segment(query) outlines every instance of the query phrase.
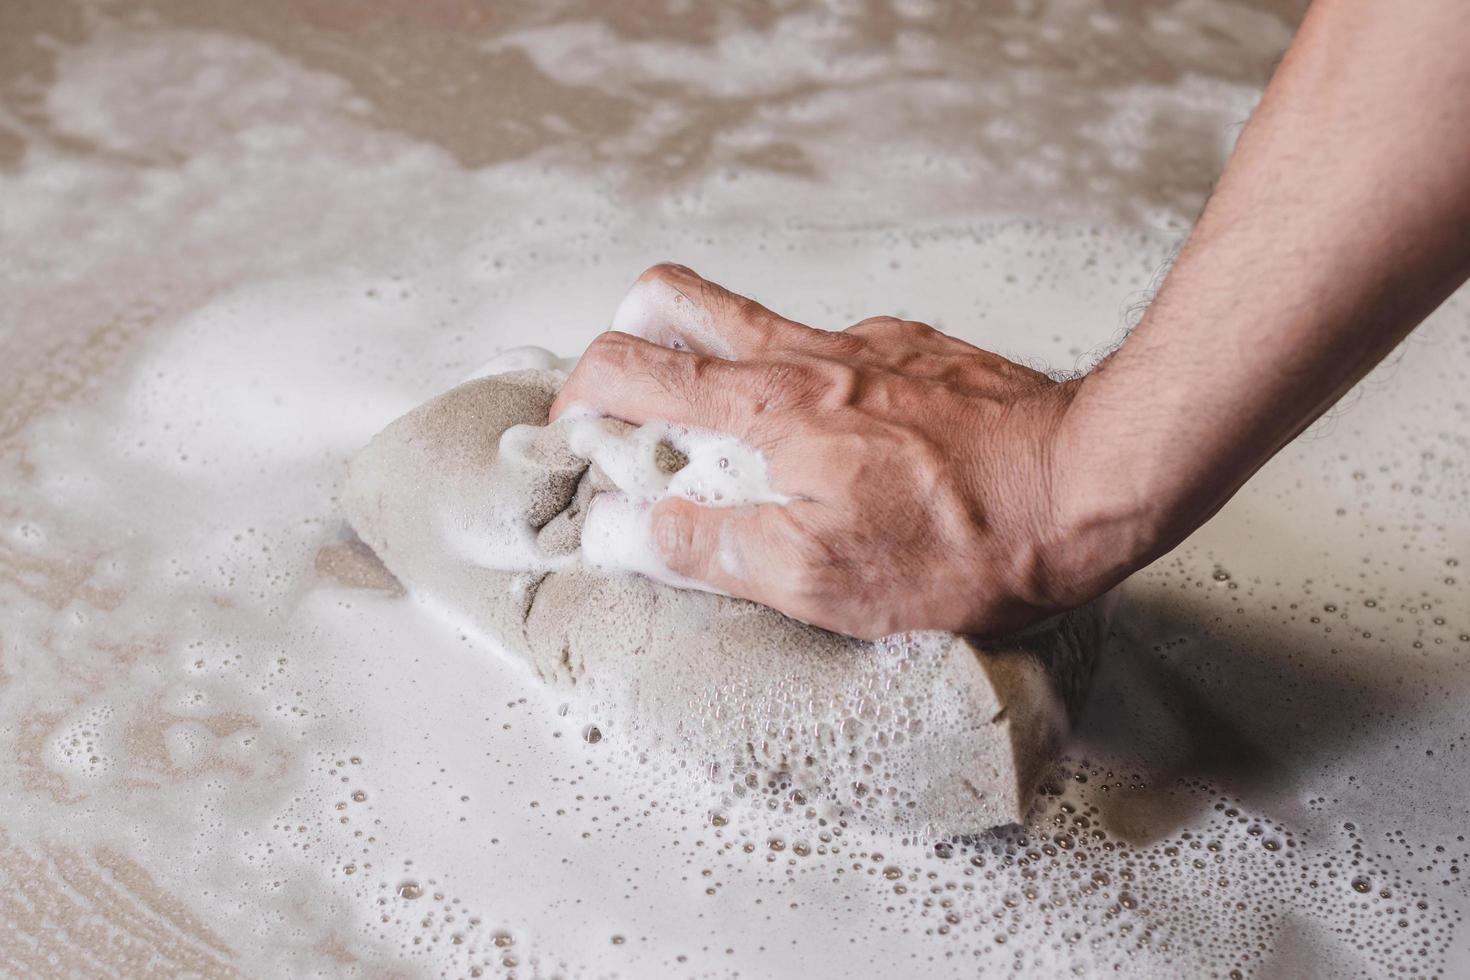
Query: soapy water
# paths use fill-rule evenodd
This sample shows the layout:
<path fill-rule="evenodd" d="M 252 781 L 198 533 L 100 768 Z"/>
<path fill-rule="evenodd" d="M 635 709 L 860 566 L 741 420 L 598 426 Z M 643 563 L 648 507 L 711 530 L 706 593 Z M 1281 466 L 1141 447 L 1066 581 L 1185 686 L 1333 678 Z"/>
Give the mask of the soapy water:
<path fill-rule="evenodd" d="M 721 592 L 707 583 L 687 578 L 669 569 L 660 554 L 651 523 L 654 506 L 665 499 L 678 498 L 714 508 L 769 504 L 784 505 L 792 499 L 772 488 L 763 454 L 733 436 L 694 427 L 663 422 L 648 423 L 630 431 L 611 432 L 594 417 L 576 415 L 576 405 L 568 419 L 568 445 L 573 452 L 592 461 L 619 489 L 596 497 L 588 511 L 582 533 L 582 558 L 593 567 L 604 571 L 642 574 L 670 585 Z M 738 557 L 723 547 L 717 557 L 726 573 L 742 575 Z M 659 453 L 671 451 L 677 454 L 676 470 L 658 465 Z"/>
<path fill-rule="evenodd" d="M 788 503 L 793 499 L 773 489 L 763 454 L 734 436 L 682 424 L 654 421 L 633 427 L 599 417 L 586 406 L 572 404 L 558 421 L 570 452 L 596 466 L 615 488 L 595 497 L 582 527 L 580 560 L 607 572 L 643 574 L 673 586 L 719 591 L 708 585 L 676 574 L 663 561 L 653 539 L 651 520 L 654 505 L 674 496 L 709 508 Z M 448 535 L 469 559 L 481 566 L 498 570 L 544 572 L 567 567 L 575 556 L 547 554 L 538 544 L 533 530 L 515 515 L 495 523 L 499 535 L 467 543 L 461 534 Z M 563 381 L 577 361 L 534 346 L 520 346 L 498 354 L 471 373 L 465 381 L 524 370 L 549 371 Z M 535 446 L 541 426 L 517 425 L 505 430 L 498 444 L 498 457 L 524 465 Z M 614 320 L 625 319 L 627 309 L 640 307 L 645 290 L 637 286 L 620 304 Z M 734 570 L 734 558 L 722 556 L 728 570 Z"/>
<path fill-rule="evenodd" d="M 60 44 L 37 111 L 4 117 L 26 152 L 0 172 L 7 246 L 6 404 L 0 408 L 0 609 L 0 972 L 7 975 L 840 976 L 858 975 L 1460 976 L 1467 966 L 1467 695 L 1470 419 L 1470 307 L 1457 296 L 1343 409 L 1281 455 L 1211 525 L 1134 581 L 1072 744 L 1023 825 L 963 839 L 888 835 L 816 807 L 778 773 L 736 790 L 639 748 L 590 695 L 561 701 L 358 560 L 335 507 L 343 462 L 389 420 L 469 375 L 497 345 L 585 346 L 638 268 L 670 254 L 811 324 L 837 327 L 873 312 L 903 313 L 1028 360 L 1069 367 L 1107 343 L 1171 249 L 1199 195 L 1127 181 L 1139 130 L 1180 131 L 1181 148 L 1245 113 L 1254 87 L 1204 73 L 1170 85 L 1093 86 L 1085 97 L 1037 64 L 1015 91 L 905 74 L 904 58 L 962 64 L 974 54 L 914 25 L 894 55 L 849 46 L 840 24 L 776 17 L 765 40 L 836 44 L 829 60 L 792 57 L 742 83 L 786 94 L 712 140 L 708 172 L 653 158 L 637 165 L 687 174 L 678 196 L 628 206 L 647 174 L 621 162 L 640 145 L 690 153 L 656 87 L 633 74 L 653 64 L 713 101 L 701 44 L 606 38 L 592 22 L 524 27 L 500 43 L 527 51 L 546 85 L 597 83 L 637 110 L 594 181 L 557 145 L 538 157 L 472 164 L 380 119 L 340 77 L 238 35 L 121 23 L 97 11 L 87 36 Z M 977 102 L 1033 99 L 1094 113 L 1075 146 L 1042 153 L 1030 114 L 980 127 L 987 163 L 966 173 L 944 140 Z M 1061 221 L 1005 217 L 1079 201 L 1037 172 L 990 187 L 1007 138 L 1029 159 L 1091 160 L 1098 197 L 1129 202 L 1126 214 Z M 1226 37 L 1206 10 L 1154 12 L 1201 65 L 1224 43 L 1274 56 L 1281 38 L 1262 15 Z M 915 717 L 875 698 L 851 746 L 875 753 Z M 1052 31 L 1104 45 L 1110 29 L 1057 8 L 1028 42 L 1045 51 Z M 725 55 L 774 50 L 749 26 L 718 41 Z M 871 156 L 860 151 L 875 117 L 893 129 Z M 924 5 L 907 4 L 894 17 L 921 26 Z M 794 154 L 813 180 L 776 167 Z"/>
<path fill-rule="evenodd" d="M 566 418 L 569 424 L 568 445 L 574 453 L 595 463 L 631 504 L 651 505 L 672 497 L 715 508 L 767 504 L 784 505 L 792 500 L 771 487 L 765 459 L 759 451 L 730 435 L 690 426 L 657 421 L 624 431 L 608 431 L 595 416 L 577 415 L 575 404 Z M 669 450 L 678 454 L 673 467 L 658 465 L 659 452 Z"/>
<path fill-rule="evenodd" d="M 685 499 L 702 506 L 722 508 L 766 504 L 785 505 L 793 499 L 772 487 L 763 453 L 734 436 L 677 423 L 653 420 L 633 429 L 607 425 L 587 405 L 570 404 L 561 419 L 571 452 L 592 462 L 617 488 L 594 499 L 582 529 L 581 556 L 591 566 L 607 572 L 642 574 L 669 585 L 726 594 L 710 584 L 678 574 L 664 563 L 656 544 L 651 523 L 654 505 L 670 497 Z M 735 353 L 713 327 L 710 311 L 662 280 L 640 280 L 624 295 L 612 315 L 609 329 L 634 335 L 677 350 L 692 350 L 731 359 Z M 527 368 L 568 371 L 576 361 L 530 345 L 502 353 L 475 372 L 473 378 Z M 534 428 L 522 426 L 507 431 L 501 441 L 501 455 L 514 454 L 534 435 Z M 726 573 L 736 576 L 747 574 L 733 548 L 722 547 L 716 558 Z M 486 567 L 503 568 L 512 557 L 489 556 Z M 525 566 L 548 570 L 554 564 L 536 560 Z"/>

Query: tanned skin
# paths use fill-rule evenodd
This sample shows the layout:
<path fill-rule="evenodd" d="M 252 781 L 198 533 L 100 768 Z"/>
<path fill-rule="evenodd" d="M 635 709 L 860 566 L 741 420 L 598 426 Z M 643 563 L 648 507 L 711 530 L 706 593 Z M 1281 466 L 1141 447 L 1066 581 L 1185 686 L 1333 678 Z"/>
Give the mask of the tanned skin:
<path fill-rule="evenodd" d="M 553 418 L 575 404 L 635 423 L 662 420 L 726 431 L 764 451 L 775 488 L 796 499 L 790 504 L 717 509 L 671 498 L 655 506 L 652 527 L 656 547 L 672 571 L 823 627 L 866 638 L 914 628 L 997 634 L 1090 600 L 1174 547 L 1220 508 L 1264 463 L 1332 405 L 1470 276 L 1470 8 L 1461 0 L 1386 3 L 1317 0 L 1234 149 L 1214 192 L 1145 316 L 1116 352 L 1080 379 L 1060 382 L 917 323 L 877 316 L 835 333 L 794 323 L 677 265 L 655 266 L 634 287 L 675 291 L 700 314 L 698 331 L 667 323 L 641 337 L 608 331 L 591 344 L 556 401 Z"/>

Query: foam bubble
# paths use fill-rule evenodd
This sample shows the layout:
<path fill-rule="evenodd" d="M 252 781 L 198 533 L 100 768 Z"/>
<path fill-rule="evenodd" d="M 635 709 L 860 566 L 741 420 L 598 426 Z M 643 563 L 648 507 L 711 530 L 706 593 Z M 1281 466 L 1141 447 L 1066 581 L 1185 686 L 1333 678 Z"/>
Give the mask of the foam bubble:
<path fill-rule="evenodd" d="M 678 575 L 665 565 L 652 530 L 652 507 L 668 498 L 686 499 L 700 506 L 719 508 L 789 504 L 792 499 L 772 487 L 764 454 L 733 436 L 689 426 L 656 421 L 632 429 L 610 427 L 574 404 L 564 418 L 568 443 L 573 452 L 591 460 L 619 490 L 596 498 L 587 516 L 582 535 L 582 555 L 588 563 L 603 570 L 635 572 L 678 587 L 717 591 L 712 586 Z M 727 570 L 736 574 L 735 559 L 725 548 L 721 555 Z"/>
<path fill-rule="evenodd" d="M 879 792 L 897 740 L 919 738 L 944 703 L 892 703 L 885 686 L 903 658 L 874 665 L 872 698 L 765 719 L 747 738 L 780 748 L 793 726 L 831 718 L 820 737 L 846 767 L 845 807 L 809 796 L 802 765 L 754 765 L 736 742 L 701 747 L 694 717 L 685 750 L 650 751 L 597 690 L 556 698 L 466 634 L 371 575 L 332 578 L 320 552 L 351 553 L 336 505 L 343 460 L 384 424 L 514 344 L 577 351 L 602 329 L 629 276 L 671 255 L 797 319 L 834 329 L 873 313 L 909 314 L 978 344 L 1065 369 L 1107 348 L 1194 213 L 1288 28 L 1266 9 L 1194 4 L 1138 15 L 1057 3 L 1024 18 L 973 20 L 959 7 L 904 2 L 900 9 L 795 8 L 708 24 L 506 11 L 507 32 L 435 30 L 445 48 L 418 60 L 369 31 L 342 45 L 238 5 L 210 15 L 246 18 L 250 30 L 186 30 L 162 7 L 143 22 L 97 7 L 82 26 L 14 37 L 36 106 L 6 109 L 0 173 L 8 322 L 0 423 L 0 797 L 6 800 L 0 855 L 10 973 L 135 975 L 145 963 L 189 974 L 532 976 L 807 975 L 1456 976 L 1470 960 L 1465 825 L 1466 563 L 1470 345 L 1465 297 L 1453 298 L 1351 404 L 1288 449 L 1187 545 L 1139 576 L 1074 743 L 1023 826 L 958 840 L 877 828 L 870 815 L 908 803 Z M 394 112 L 412 88 L 459 112 Z M 526 99 L 499 99 L 470 83 L 484 71 L 496 91 L 525 82 Z M 525 353 L 499 366 L 566 368 Z M 694 760 L 719 755 L 716 779 Z"/>

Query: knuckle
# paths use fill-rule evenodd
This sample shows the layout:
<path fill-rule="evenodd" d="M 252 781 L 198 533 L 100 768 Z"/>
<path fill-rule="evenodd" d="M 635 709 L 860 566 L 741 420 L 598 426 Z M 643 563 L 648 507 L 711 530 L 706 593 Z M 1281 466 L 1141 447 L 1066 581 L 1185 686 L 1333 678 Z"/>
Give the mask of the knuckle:
<path fill-rule="evenodd" d="M 674 507 L 666 507 L 655 510 L 652 517 L 651 535 L 658 554 L 672 570 L 681 574 L 689 574 L 694 563 L 695 547 L 695 523 L 685 511 Z"/>
<path fill-rule="evenodd" d="M 846 329 L 844 333 L 848 335 L 866 339 L 881 337 L 891 332 L 900 321 L 896 318 L 891 316 L 872 316 L 859 321 Z"/>
<path fill-rule="evenodd" d="M 936 329 L 923 322 L 903 319 L 895 316 L 885 315 L 867 318 L 848 328 L 847 332 L 866 337 L 876 338 L 913 340 L 927 338 L 937 333 Z"/>
<path fill-rule="evenodd" d="M 789 408 L 807 403 L 824 385 L 819 371 L 809 365 L 791 360 L 760 365 L 751 393 L 758 403 L 766 407 Z"/>
<path fill-rule="evenodd" d="M 581 362 L 587 362 L 594 366 L 619 363 L 627 357 L 633 348 L 631 335 L 613 331 L 606 331 L 594 338 L 582 356 Z"/>
<path fill-rule="evenodd" d="M 824 363 L 820 383 L 820 389 L 812 394 L 820 395 L 829 409 L 851 404 L 857 399 L 859 390 L 862 384 L 862 373 L 856 367 L 840 362 L 833 361 Z"/>
<path fill-rule="evenodd" d="M 747 297 L 730 294 L 733 298 L 734 312 L 743 321 L 749 325 L 769 330 L 774 324 L 782 319 L 755 300 Z"/>
<path fill-rule="evenodd" d="M 718 297 L 711 295 L 709 301 L 723 306 L 726 317 L 739 325 L 739 332 L 748 356 L 752 353 L 766 350 L 772 346 L 778 332 L 787 322 L 781 317 L 754 300 L 728 291 L 720 287 L 714 287 L 719 293 Z"/>
<path fill-rule="evenodd" d="M 689 392 L 718 390 L 722 385 L 726 367 L 728 363 L 719 358 L 706 355 L 695 354 L 675 361 L 675 371 L 681 366 L 684 370 L 684 377 L 680 379 Z"/>

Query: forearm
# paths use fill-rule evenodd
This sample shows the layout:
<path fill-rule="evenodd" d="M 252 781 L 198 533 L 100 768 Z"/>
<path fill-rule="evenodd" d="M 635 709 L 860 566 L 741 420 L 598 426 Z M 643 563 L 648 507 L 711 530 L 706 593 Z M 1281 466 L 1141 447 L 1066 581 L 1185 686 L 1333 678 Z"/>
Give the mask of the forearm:
<path fill-rule="evenodd" d="M 1079 384 L 1059 442 L 1057 469 L 1073 527 L 1121 565 L 1135 567 L 1166 551 L 1216 511 L 1271 456 L 1339 398 L 1463 281 L 1470 270 L 1470 52 L 1470 9 L 1457 0 L 1424 0 L 1411 4 L 1320 2 L 1313 8 L 1240 140 L 1219 185 L 1144 319 L 1119 350 Z"/>
<path fill-rule="evenodd" d="M 1175 544 L 1217 510 L 1267 459 L 1356 382 L 1462 281 L 1470 267 L 1470 13 L 1463 0 L 1417 0 L 1408 4 L 1318 2 L 1237 146 L 1224 176 L 1145 319 L 1114 355 L 1082 380 L 1059 383 L 920 324 L 878 316 L 833 333 L 789 321 L 678 266 L 655 267 L 641 278 L 616 322 L 650 339 L 610 332 L 589 348 L 558 397 L 554 416 L 574 405 L 637 424 L 660 421 L 730 433 L 759 451 L 782 502 L 729 508 L 670 498 L 653 504 L 646 527 L 652 550 L 672 574 L 763 603 L 817 626 L 867 637 L 916 628 L 997 634 L 1094 597 Z M 683 312 L 638 324 L 649 310 Z"/>

